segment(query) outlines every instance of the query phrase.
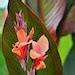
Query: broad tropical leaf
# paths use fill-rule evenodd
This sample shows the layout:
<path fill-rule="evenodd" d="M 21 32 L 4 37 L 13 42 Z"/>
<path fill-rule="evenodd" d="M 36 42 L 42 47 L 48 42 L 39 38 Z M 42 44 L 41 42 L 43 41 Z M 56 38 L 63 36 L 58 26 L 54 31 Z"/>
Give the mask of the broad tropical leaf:
<path fill-rule="evenodd" d="M 38 14 L 36 15 L 40 15 L 39 16 L 43 21 L 46 25 L 47 28 L 50 33 L 50 34 L 54 41 L 58 40 L 57 39 L 56 32 L 57 27 L 59 24 L 59 23 L 61 20 L 63 16 L 66 4 L 66 0 L 26 0 L 26 3 Z"/>
<path fill-rule="evenodd" d="M 49 28 L 54 27 L 54 29 L 56 29 L 58 24 L 59 24 L 60 21 L 63 15 L 65 7 L 66 1 L 67 0 L 61 0 L 63 1 L 59 0 L 55 1 L 57 0 L 42 0 L 44 1 L 40 0 L 28 0 L 26 1 L 29 6 L 36 12 L 37 12 L 39 16 L 43 19 L 43 22 L 44 20 L 46 24 L 48 29 L 51 29 Z M 33 4 L 34 3 L 36 4 Z"/>
<path fill-rule="evenodd" d="M 27 23 L 28 27 L 28 32 L 30 31 L 33 26 L 35 30 L 35 33 L 33 39 L 34 40 L 38 40 L 38 39 L 43 33 L 48 39 L 50 44 L 49 48 L 50 47 L 47 53 L 48 55 L 48 57 L 45 62 L 47 66 L 47 68 L 43 70 L 37 71 L 36 70 L 36 75 L 41 75 L 39 74 L 44 75 L 51 75 L 49 74 L 54 75 L 62 75 L 61 69 L 61 65 L 60 58 L 58 54 L 56 46 L 53 41 L 50 37 L 48 32 L 46 28 L 45 27 L 45 26 L 41 20 L 32 12 L 34 11 L 31 11 L 30 7 L 29 9 L 27 5 L 25 5 L 19 0 L 15 1 L 17 0 L 10 0 L 9 5 L 9 14 L 5 23 L 4 27 L 3 36 L 3 41 L 2 39 L 3 45 L 3 52 L 6 60 L 7 66 L 9 73 L 9 75 L 26 75 L 26 72 L 24 72 L 19 63 L 17 58 L 16 57 L 12 52 L 12 44 L 17 41 L 17 39 L 14 28 L 14 21 L 16 21 L 15 18 L 15 13 L 21 11 L 22 11 L 22 12 L 24 16 L 25 22 Z"/>

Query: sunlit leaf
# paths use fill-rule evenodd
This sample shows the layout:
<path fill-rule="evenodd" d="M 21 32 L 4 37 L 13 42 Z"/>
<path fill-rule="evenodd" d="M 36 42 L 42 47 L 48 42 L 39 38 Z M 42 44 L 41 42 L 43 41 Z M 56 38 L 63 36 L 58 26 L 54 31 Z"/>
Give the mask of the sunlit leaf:
<path fill-rule="evenodd" d="M 17 58 L 16 57 L 12 52 L 11 49 L 12 51 L 12 43 L 16 42 L 17 40 L 17 39 L 14 28 L 15 14 L 17 12 L 22 11 L 23 14 L 25 18 L 24 18 L 26 23 L 27 23 L 28 28 L 28 32 L 30 31 L 33 26 L 35 30 L 35 33 L 33 39 L 34 40 L 38 40 L 38 39 L 42 34 L 46 35 L 46 36 L 48 39 L 50 43 L 50 44 L 49 48 L 50 47 L 47 53 L 48 55 L 48 57 L 45 62 L 47 66 L 47 68 L 43 70 L 38 71 L 37 70 L 36 75 L 42 75 L 40 74 L 45 75 L 51 75 L 49 74 L 54 75 L 62 75 L 61 69 L 61 65 L 60 58 L 57 51 L 56 46 L 53 41 L 50 37 L 48 32 L 43 23 L 33 12 L 34 11 L 31 11 L 30 7 L 29 9 L 27 5 L 25 5 L 18 0 L 19 1 L 14 0 L 10 0 L 9 7 L 9 14 L 7 19 L 5 23 L 3 34 L 3 52 L 6 60 L 7 66 L 9 73 L 9 75 L 27 75 L 24 73 L 27 73 L 23 71 L 19 63 Z"/>
<path fill-rule="evenodd" d="M 69 53 L 63 66 L 63 74 L 66 75 L 75 75 L 75 34 L 72 34 L 73 44 L 73 46 L 71 48 Z"/>
<path fill-rule="evenodd" d="M 68 34 L 68 35 L 61 37 L 59 41 L 58 47 L 58 51 L 59 51 L 62 63 L 63 66 L 65 62 L 69 53 L 71 49 L 73 44 L 72 39 L 72 38 L 71 34 Z"/>

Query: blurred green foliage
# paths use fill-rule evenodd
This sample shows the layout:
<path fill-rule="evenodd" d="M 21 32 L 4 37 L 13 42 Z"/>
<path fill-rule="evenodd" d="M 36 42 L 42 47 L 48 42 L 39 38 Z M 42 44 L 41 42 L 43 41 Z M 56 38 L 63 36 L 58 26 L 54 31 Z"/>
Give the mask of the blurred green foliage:
<path fill-rule="evenodd" d="M 8 72 L 6 66 L 4 57 L 2 51 L 2 37 L 3 25 L 4 24 L 1 18 L 1 17 L 3 14 L 4 10 L 2 9 L 0 9 L 0 75 L 8 75 Z"/>

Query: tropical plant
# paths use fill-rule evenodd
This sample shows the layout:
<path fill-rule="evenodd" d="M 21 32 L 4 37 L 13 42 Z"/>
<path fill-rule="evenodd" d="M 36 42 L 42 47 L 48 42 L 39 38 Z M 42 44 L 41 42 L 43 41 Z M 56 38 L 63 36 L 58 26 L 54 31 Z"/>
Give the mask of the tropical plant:
<path fill-rule="evenodd" d="M 75 4 L 74 6 L 73 1 L 69 2 L 71 0 L 21 0 L 11 0 L 9 1 L 8 10 L 8 15 L 4 26 L 3 35 L 2 39 L 3 53 L 5 57 L 8 70 L 9 74 L 10 75 L 62 75 L 62 66 L 59 54 L 57 48 L 58 44 L 60 45 L 59 41 L 61 36 L 66 35 L 70 33 L 74 33 L 75 32 L 74 27 L 75 13 L 74 15 L 75 8 Z M 69 52 L 65 53 L 68 55 Z M 13 46 L 11 45 L 14 44 Z"/>

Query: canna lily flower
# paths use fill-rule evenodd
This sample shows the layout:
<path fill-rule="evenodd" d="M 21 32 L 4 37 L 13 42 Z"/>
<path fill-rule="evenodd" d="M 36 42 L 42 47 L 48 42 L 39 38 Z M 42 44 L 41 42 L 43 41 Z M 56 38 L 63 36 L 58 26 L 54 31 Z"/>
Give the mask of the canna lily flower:
<path fill-rule="evenodd" d="M 45 55 L 48 50 L 49 46 L 49 44 L 48 39 L 44 36 L 46 35 L 42 35 L 38 41 L 37 42 L 33 41 L 32 44 L 32 49 L 30 51 L 30 57 L 34 60 L 33 65 L 33 69 L 34 67 L 37 71 L 38 70 L 46 68 L 46 63 L 45 65 L 44 61 L 47 57 L 49 55 Z"/>
<path fill-rule="evenodd" d="M 18 40 L 19 41 L 14 44 L 16 45 L 13 45 L 13 47 L 12 52 L 17 54 L 18 55 L 20 59 L 25 59 L 26 53 L 27 53 L 28 45 L 29 44 L 33 41 L 29 39 L 31 39 L 34 32 L 34 31 L 33 27 L 29 35 L 27 36 L 23 29 L 19 29 L 16 34 L 17 34 Z"/>
<path fill-rule="evenodd" d="M 16 34 L 18 39 L 18 42 L 14 43 L 16 44 L 14 45 L 13 46 L 12 52 L 16 54 L 18 56 L 20 64 L 21 64 L 21 66 L 24 70 L 25 72 L 26 68 L 26 62 L 27 52 L 28 48 L 32 41 L 32 39 L 34 32 L 34 28 L 32 28 L 28 36 L 27 35 L 27 26 L 25 22 L 24 24 L 24 19 L 22 15 L 21 14 L 21 13 L 17 14 L 16 15 L 16 19 L 17 23 L 15 23 L 16 27 L 15 25 Z"/>
<path fill-rule="evenodd" d="M 20 59 L 25 59 L 28 47 L 28 45 L 32 42 L 32 38 L 34 33 L 34 28 L 32 28 L 28 36 L 27 35 L 27 26 L 24 22 L 23 15 L 22 17 L 21 13 L 17 14 L 16 13 L 16 17 L 17 23 L 15 27 L 16 33 L 18 40 L 19 41 L 14 44 L 16 45 L 13 45 L 13 47 L 12 52 L 16 54 Z"/>
<path fill-rule="evenodd" d="M 32 30 L 31 30 L 29 35 L 27 36 L 23 29 L 19 29 L 16 33 L 18 38 L 18 42 L 14 43 L 16 44 L 14 45 L 13 46 L 12 52 L 16 54 L 17 54 L 20 59 L 25 59 L 25 57 L 27 52 L 28 46 L 32 41 L 31 39 L 34 32 L 34 31 L 33 27 Z"/>

